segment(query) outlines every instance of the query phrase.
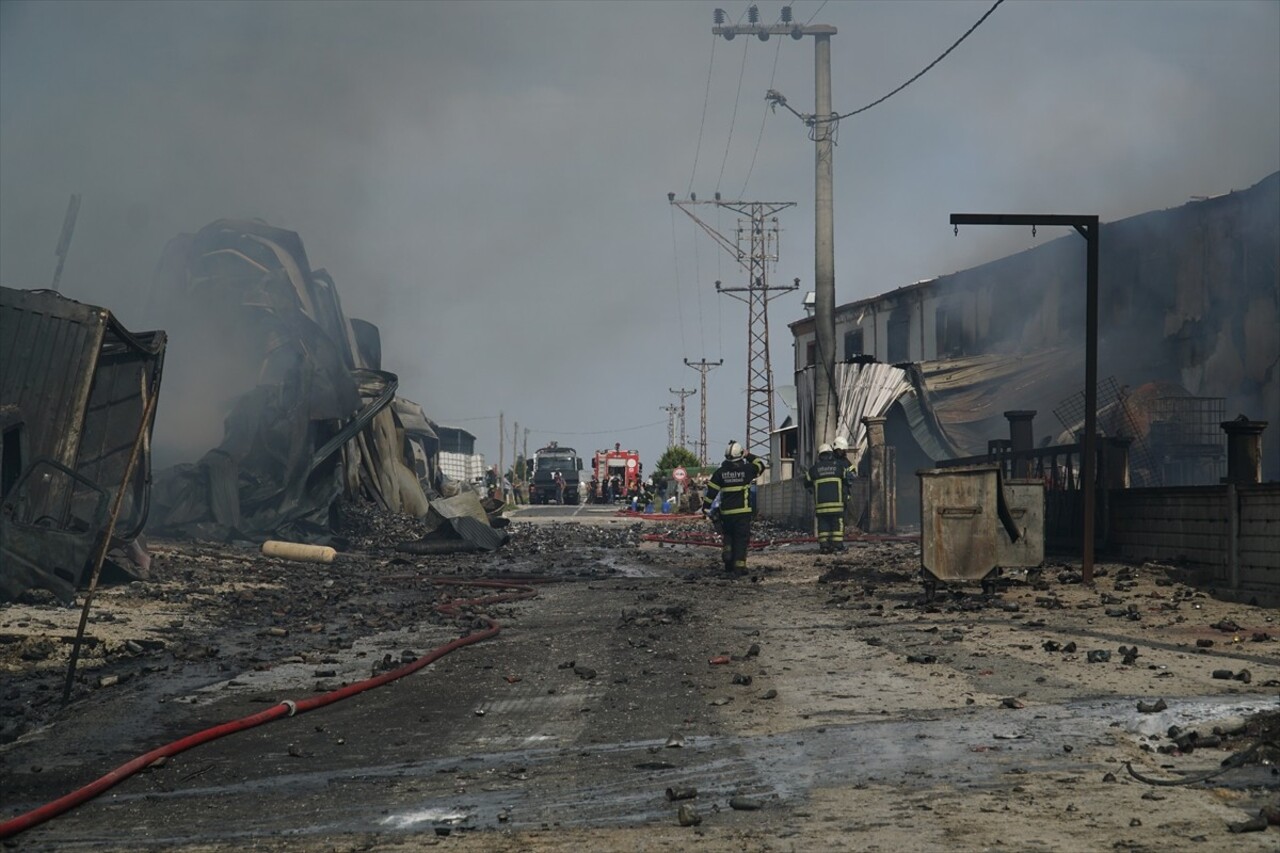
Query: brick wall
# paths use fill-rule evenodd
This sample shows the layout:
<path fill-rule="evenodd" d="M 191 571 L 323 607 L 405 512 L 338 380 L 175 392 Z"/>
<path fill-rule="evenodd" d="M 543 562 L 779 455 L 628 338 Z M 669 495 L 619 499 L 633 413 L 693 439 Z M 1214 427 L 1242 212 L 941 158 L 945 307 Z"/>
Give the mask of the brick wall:
<path fill-rule="evenodd" d="M 758 517 L 803 529 L 812 528 L 812 497 L 804 488 L 802 479 L 794 478 L 769 483 L 759 486 L 757 493 L 757 503 Z"/>
<path fill-rule="evenodd" d="M 1260 593 L 1270 597 L 1280 597 L 1280 483 L 1247 486 L 1214 486 L 1117 490 L 1109 493 L 1110 516 L 1109 545 L 1111 552 L 1130 560 L 1157 560 L 1183 563 L 1198 568 L 1203 582 L 1244 593 Z"/>

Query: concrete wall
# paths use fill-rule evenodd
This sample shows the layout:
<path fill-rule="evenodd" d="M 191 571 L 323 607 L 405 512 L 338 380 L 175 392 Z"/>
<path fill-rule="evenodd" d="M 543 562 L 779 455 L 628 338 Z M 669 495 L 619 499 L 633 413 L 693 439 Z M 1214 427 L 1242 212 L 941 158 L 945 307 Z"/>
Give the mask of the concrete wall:
<path fill-rule="evenodd" d="M 757 512 L 759 518 L 804 529 L 811 529 L 813 522 L 812 496 L 804 488 L 802 479 L 794 478 L 769 483 L 759 487 L 757 493 Z"/>
<path fill-rule="evenodd" d="M 1271 600 L 1280 600 L 1280 482 L 1250 486 L 1213 486 L 1110 491 L 1110 550 L 1127 560 L 1171 560 L 1198 568 L 1201 581 L 1246 597 L 1256 595 Z"/>

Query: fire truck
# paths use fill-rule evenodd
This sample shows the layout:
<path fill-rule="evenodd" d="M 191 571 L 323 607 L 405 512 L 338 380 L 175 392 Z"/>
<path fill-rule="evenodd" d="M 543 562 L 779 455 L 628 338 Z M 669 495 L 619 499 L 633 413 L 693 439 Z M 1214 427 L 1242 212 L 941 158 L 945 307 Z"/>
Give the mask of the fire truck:
<path fill-rule="evenodd" d="M 623 499 L 633 487 L 641 482 L 642 468 L 638 451 L 621 449 L 620 444 L 616 442 L 613 450 L 600 450 L 595 453 L 593 465 L 593 479 L 594 489 L 593 500 L 597 503 L 609 503 L 609 485 L 612 480 L 615 484 L 614 500 Z"/>

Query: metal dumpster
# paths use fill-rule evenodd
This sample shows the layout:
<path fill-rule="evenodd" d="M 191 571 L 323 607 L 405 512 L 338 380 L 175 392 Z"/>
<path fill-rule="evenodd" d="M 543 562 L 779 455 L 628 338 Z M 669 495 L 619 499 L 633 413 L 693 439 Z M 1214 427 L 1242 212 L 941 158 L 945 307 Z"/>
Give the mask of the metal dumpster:
<path fill-rule="evenodd" d="M 939 583 L 978 582 L 986 593 L 994 592 L 995 580 L 1003 568 L 1038 566 L 1043 562 L 1044 486 L 1039 480 L 1005 480 L 997 463 L 919 470 L 921 486 L 922 556 L 922 580 L 927 598 L 932 599 Z"/>

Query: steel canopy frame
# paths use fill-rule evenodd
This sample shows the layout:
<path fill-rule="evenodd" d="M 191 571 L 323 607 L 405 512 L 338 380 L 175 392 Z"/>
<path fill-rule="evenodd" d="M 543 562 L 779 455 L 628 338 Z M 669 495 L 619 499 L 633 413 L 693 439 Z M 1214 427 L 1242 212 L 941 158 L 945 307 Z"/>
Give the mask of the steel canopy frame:
<path fill-rule="evenodd" d="M 1087 250 L 1086 291 L 1086 337 L 1084 431 L 1081 466 L 1081 487 L 1083 502 L 1082 579 L 1085 584 L 1093 584 L 1095 548 L 1097 383 L 1098 359 L 1098 265 L 1099 219 L 1097 215 L 1025 214 L 988 214 L 952 213 L 949 222 L 958 229 L 958 225 L 1069 226 L 1085 237 Z"/>

